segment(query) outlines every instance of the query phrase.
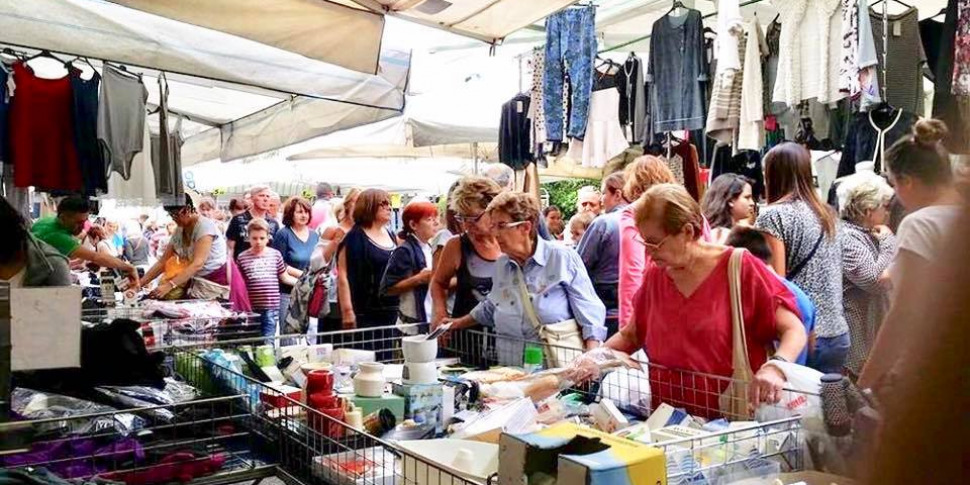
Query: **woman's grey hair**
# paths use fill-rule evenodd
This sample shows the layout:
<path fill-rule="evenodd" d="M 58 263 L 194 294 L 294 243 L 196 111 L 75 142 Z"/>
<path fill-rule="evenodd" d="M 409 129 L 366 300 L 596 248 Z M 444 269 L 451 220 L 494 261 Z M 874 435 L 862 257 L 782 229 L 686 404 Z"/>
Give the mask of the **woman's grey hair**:
<path fill-rule="evenodd" d="M 499 163 L 494 163 L 485 168 L 483 175 L 497 183 L 504 191 L 512 188 L 514 180 L 514 172 L 509 166 Z"/>
<path fill-rule="evenodd" d="M 882 176 L 871 173 L 859 173 L 842 179 L 837 189 L 840 211 L 840 217 L 844 220 L 858 224 L 862 222 L 868 213 L 888 203 L 894 195 L 894 191 Z"/>

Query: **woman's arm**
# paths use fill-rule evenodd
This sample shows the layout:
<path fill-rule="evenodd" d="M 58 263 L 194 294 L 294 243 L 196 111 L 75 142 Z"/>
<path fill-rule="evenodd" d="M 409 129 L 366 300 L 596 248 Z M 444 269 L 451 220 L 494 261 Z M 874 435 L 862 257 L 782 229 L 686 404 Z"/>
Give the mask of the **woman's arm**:
<path fill-rule="evenodd" d="M 433 306 L 431 323 L 434 328 L 448 316 L 447 305 L 448 291 L 451 285 L 451 281 L 456 275 L 461 256 L 460 239 L 456 237 L 447 242 L 435 267 L 433 276 L 430 284 Z"/>
<path fill-rule="evenodd" d="M 192 250 L 193 258 L 190 264 L 170 281 L 177 286 L 181 286 L 193 278 L 204 266 L 210 252 L 215 236 L 204 236 L 194 241 Z"/>
<path fill-rule="evenodd" d="M 569 307 L 573 317 L 582 328 L 582 333 L 587 349 L 594 348 L 607 339 L 607 331 L 604 324 L 606 316 L 606 307 L 596 294 L 594 288 L 583 261 L 577 253 L 569 252 L 569 256 L 571 276 L 564 286 Z"/>
<path fill-rule="evenodd" d="M 142 284 L 147 284 L 152 282 L 159 276 L 164 273 L 164 269 L 167 262 L 170 258 L 174 256 L 174 249 L 170 243 L 166 248 L 162 256 L 145 274 L 142 279 Z"/>
<path fill-rule="evenodd" d="M 765 237 L 772 252 L 772 256 L 770 261 L 770 265 L 779 276 L 785 277 L 787 269 L 786 266 L 786 249 L 783 241 L 765 232 Z"/>
<path fill-rule="evenodd" d="M 775 312 L 775 316 L 778 338 L 780 342 L 775 354 L 788 362 L 794 362 L 806 344 L 807 340 L 803 324 L 796 314 L 783 307 L 779 307 Z M 750 389 L 749 397 L 752 403 L 756 407 L 763 403 L 775 403 L 780 402 L 787 378 L 778 367 L 771 365 L 764 365 L 756 373 Z"/>
<path fill-rule="evenodd" d="M 843 274 L 852 284 L 870 293 L 877 293 L 883 291 L 883 286 L 880 281 L 883 274 L 892 262 L 896 252 L 895 237 L 890 235 L 879 241 L 879 252 L 877 259 L 873 261 L 869 250 L 863 246 L 862 242 L 848 236 L 843 241 Z"/>
<path fill-rule="evenodd" d="M 636 352 L 641 346 L 638 339 L 636 329 L 636 317 L 632 314 L 628 323 L 620 328 L 619 332 L 608 339 L 604 345 L 609 348 L 629 354 Z"/>
<path fill-rule="evenodd" d="M 356 321 L 347 272 L 346 249 L 343 249 L 338 252 L 337 258 L 338 280 L 338 302 L 342 315 L 343 329 L 349 329 L 356 328 Z"/>
<path fill-rule="evenodd" d="M 324 235 L 320 237 L 322 241 L 328 241 L 324 245 L 322 256 L 325 263 L 330 261 L 338 249 L 340 244 L 346 235 L 344 231 L 339 227 L 331 227 L 324 231 Z"/>

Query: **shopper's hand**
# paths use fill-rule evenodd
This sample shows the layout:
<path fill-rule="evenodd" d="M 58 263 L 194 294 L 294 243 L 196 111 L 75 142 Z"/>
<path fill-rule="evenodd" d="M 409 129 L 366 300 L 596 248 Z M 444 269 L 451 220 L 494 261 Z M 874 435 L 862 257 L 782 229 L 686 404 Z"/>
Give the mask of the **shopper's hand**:
<path fill-rule="evenodd" d="M 750 388 L 749 397 L 755 409 L 764 403 L 773 404 L 781 400 L 784 387 L 787 380 L 783 372 L 777 367 L 773 365 L 765 365 L 756 373 Z"/>
<path fill-rule="evenodd" d="M 596 340 L 590 339 L 585 341 L 585 350 L 588 351 L 595 349 L 601 346 L 603 344 L 602 343 Z"/>
<path fill-rule="evenodd" d="M 884 225 L 876 225 L 872 230 L 872 234 L 878 239 L 883 239 L 894 234 L 888 226 Z"/>
<path fill-rule="evenodd" d="M 357 328 L 356 319 L 355 315 L 345 315 L 342 319 L 342 326 L 344 330 L 351 330 Z"/>
<path fill-rule="evenodd" d="M 434 271 L 430 269 L 425 269 L 418 273 L 417 277 L 420 283 L 426 285 L 431 283 L 434 273 Z"/>
<path fill-rule="evenodd" d="M 160 299 L 164 298 L 167 294 L 176 288 L 176 285 L 175 285 L 169 281 L 166 281 L 161 283 L 153 290 L 148 294 L 148 297 L 154 299 Z"/>
<path fill-rule="evenodd" d="M 137 290 L 141 286 L 139 274 L 137 268 L 129 264 L 124 270 L 127 274 L 130 281 L 130 288 Z"/>

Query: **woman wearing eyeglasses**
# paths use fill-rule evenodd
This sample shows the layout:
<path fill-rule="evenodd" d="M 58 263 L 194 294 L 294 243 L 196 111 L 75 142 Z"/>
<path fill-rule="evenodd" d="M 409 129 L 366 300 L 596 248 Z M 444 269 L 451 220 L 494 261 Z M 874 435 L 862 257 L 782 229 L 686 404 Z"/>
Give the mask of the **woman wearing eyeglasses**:
<path fill-rule="evenodd" d="M 464 231 L 461 236 L 449 240 L 442 251 L 432 280 L 431 289 L 433 303 L 432 322 L 435 326 L 449 316 L 447 308 L 448 289 L 454 289 L 455 298 L 451 316 L 457 319 L 466 315 L 491 292 L 495 263 L 502 252 L 490 227 L 490 220 L 486 210 L 489 204 L 501 191 L 500 186 L 490 179 L 482 177 L 467 177 L 460 180 L 458 185 L 451 193 L 450 206 L 456 213 L 455 218 Z"/>
<path fill-rule="evenodd" d="M 703 220 L 700 206 L 681 185 L 661 184 L 649 188 L 635 205 L 635 223 L 642 239 L 640 243 L 652 261 L 643 276 L 643 284 L 634 298 L 631 321 L 605 343 L 607 347 L 629 353 L 644 349 L 651 363 L 650 374 L 653 403 L 657 405 L 662 402 L 687 409 L 690 414 L 712 417 L 719 408 L 719 396 L 727 386 L 727 380 L 713 379 L 706 383 L 692 382 L 688 390 L 671 368 L 731 378 L 733 373 L 732 348 L 732 311 L 728 281 L 728 263 L 733 250 L 702 240 Z M 741 262 L 741 302 L 749 363 L 755 375 L 753 392 L 749 394 L 755 402 L 778 402 L 785 379 L 775 366 L 761 367 L 771 358 L 793 363 L 805 345 L 806 337 L 793 295 L 766 265 L 748 253 L 744 253 Z M 772 355 L 767 348 L 775 349 Z"/>
<path fill-rule="evenodd" d="M 489 205 L 487 211 L 491 228 L 504 254 L 496 262 L 492 289 L 487 298 L 480 303 L 467 315 L 454 321 L 453 329 L 465 328 L 477 324 L 495 328 L 499 365 L 522 365 L 524 346 L 523 340 L 539 341 L 538 325 L 548 325 L 574 319 L 580 328 L 587 350 L 596 347 L 606 338 L 605 318 L 607 310 L 596 294 L 581 258 L 576 252 L 562 245 L 548 242 L 538 236 L 539 203 L 532 194 L 505 192 L 497 196 Z"/>
<path fill-rule="evenodd" d="M 397 321 L 399 302 L 399 296 L 379 294 L 380 284 L 392 252 L 397 246 L 396 238 L 387 227 L 392 218 L 390 198 L 387 192 L 377 189 L 366 189 L 360 193 L 354 207 L 354 227 L 348 232 L 339 245 L 337 254 L 338 274 L 338 299 L 344 329 L 364 328 L 394 325 Z"/>
<path fill-rule="evenodd" d="M 155 298 L 161 298 L 178 288 L 182 288 L 195 277 L 200 277 L 222 286 L 228 286 L 226 239 L 213 221 L 199 214 L 190 198 L 186 196 L 185 204 L 164 207 L 177 226 L 164 252 L 155 265 L 149 269 L 141 281 L 144 286 L 153 281 L 165 272 L 166 265 L 173 258 L 178 258 L 184 265 L 179 273 L 159 284 L 148 296 Z"/>

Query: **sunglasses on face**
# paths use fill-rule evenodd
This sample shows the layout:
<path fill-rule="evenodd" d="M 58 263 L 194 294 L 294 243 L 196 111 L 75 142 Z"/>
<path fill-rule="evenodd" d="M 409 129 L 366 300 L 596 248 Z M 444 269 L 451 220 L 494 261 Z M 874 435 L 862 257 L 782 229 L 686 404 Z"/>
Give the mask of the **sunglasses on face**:
<path fill-rule="evenodd" d="M 478 223 L 482 218 L 485 214 L 485 211 L 475 216 L 458 215 L 454 216 L 456 221 L 462 224 L 471 224 Z"/>
<path fill-rule="evenodd" d="M 391 206 L 391 205 L 390 201 L 386 200 L 380 202 L 379 206 L 383 208 L 390 208 Z"/>

